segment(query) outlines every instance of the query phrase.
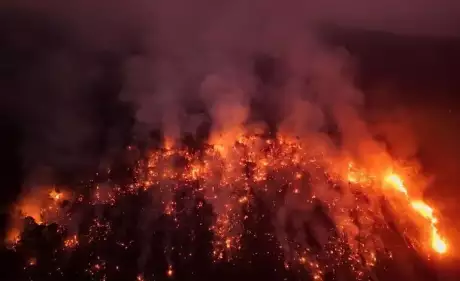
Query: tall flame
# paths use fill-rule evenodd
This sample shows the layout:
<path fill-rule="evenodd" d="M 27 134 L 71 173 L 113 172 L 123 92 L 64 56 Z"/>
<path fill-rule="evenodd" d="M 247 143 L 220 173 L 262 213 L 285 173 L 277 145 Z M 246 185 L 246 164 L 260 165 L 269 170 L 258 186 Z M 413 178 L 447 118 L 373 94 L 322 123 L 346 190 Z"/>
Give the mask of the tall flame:
<path fill-rule="evenodd" d="M 431 230 L 431 246 L 434 251 L 440 254 L 443 254 L 447 252 L 447 243 L 444 238 L 440 235 L 438 230 L 436 226 L 438 219 L 434 216 L 434 212 L 433 208 L 426 203 L 421 200 L 413 200 L 410 196 L 402 178 L 398 175 L 394 173 L 390 173 L 390 174 L 386 176 L 384 180 L 387 183 L 398 191 L 404 194 L 411 206 L 413 210 L 417 213 L 422 217 L 429 221 Z"/>

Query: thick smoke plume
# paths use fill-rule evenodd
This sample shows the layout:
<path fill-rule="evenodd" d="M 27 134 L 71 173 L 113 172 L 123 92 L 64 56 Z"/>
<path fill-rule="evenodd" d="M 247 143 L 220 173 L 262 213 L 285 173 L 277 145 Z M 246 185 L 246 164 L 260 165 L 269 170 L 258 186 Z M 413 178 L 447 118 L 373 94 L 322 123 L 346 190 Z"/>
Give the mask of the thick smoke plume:
<path fill-rule="evenodd" d="M 348 68 L 347 52 L 323 46 L 314 36 L 314 21 L 298 13 L 301 6 L 287 4 L 283 6 L 261 1 L 223 3 L 219 5 L 202 1 L 191 4 L 179 2 L 167 4 L 160 1 L 152 10 L 151 32 L 146 39 L 147 57 L 135 57 L 128 64 L 126 70 L 126 81 L 122 97 L 134 102 L 138 106 L 137 117 L 139 121 L 160 127 L 174 138 L 179 138 L 180 132 L 195 131 L 188 123 L 191 107 L 203 104 L 212 121 L 214 134 L 229 133 L 239 134 L 250 118 L 250 105 L 253 100 L 269 100 L 278 105 L 274 111 L 291 120 L 284 127 L 296 130 L 295 135 L 319 130 L 324 124 L 323 107 L 333 108 L 345 105 L 355 106 L 362 101 L 362 94 L 353 87 L 353 81 Z M 278 61 L 281 69 L 277 70 L 282 82 L 277 88 L 260 88 L 262 83 L 254 70 L 256 58 L 266 55 Z M 306 110 L 301 110 L 299 103 L 305 105 Z"/>
<path fill-rule="evenodd" d="M 112 120 L 106 143 L 96 136 L 106 124 L 99 119 L 100 108 L 94 105 L 94 99 L 104 102 L 103 95 L 94 85 L 98 79 L 114 79 L 116 98 L 133 106 L 138 133 L 146 133 L 152 130 L 161 130 L 170 147 L 179 146 L 184 133 L 196 134 L 199 126 L 206 121 L 212 123 L 208 143 L 215 146 L 228 162 L 222 174 L 210 179 L 210 184 L 232 178 L 233 169 L 241 156 L 230 148 L 245 134 L 270 130 L 299 139 L 309 147 L 313 156 L 320 155 L 324 161 L 321 168 L 335 174 L 344 175 L 353 161 L 365 166 L 369 174 L 381 176 L 390 172 L 381 168 L 398 169 L 383 143 L 376 141 L 363 116 L 364 95 L 355 85 L 353 59 L 344 48 L 329 46 L 318 38 L 319 27 L 325 22 L 354 24 L 361 21 L 366 26 L 377 26 L 370 16 L 365 17 L 354 10 L 347 13 L 351 6 L 362 7 L 368 5 L 355 0 L 346 7 L 333 0 L 318 4 L 307 1 L 212 1 L 159 0 L 150 2 L 106 2 L 75 4 L 74 11 L 62 6 L 23 5 L 28 9 L 50 17 L 56 17 L 54 22 L 70 28 L 77 38 L 70 49 L 58 44 L 57 51 L 45 56 L 47 62 L 38 62 L 38 68 L 46 65 L 43 79 L 27 74 L 25 81 L 31 81 L 24 91 L 24 99 L 32 95 L 33 86 L 41 85 L 44 78 L 57 80 L 46 84 L 39 102 L 12 100 L 13 106 L 31 113 L 25 116 L 26 133 L 33 141 L 25 143 L 25 155 L 32 153 L 37 163 L 44 157 L 44 163 L 57 167 L 64 166 L 71 169 L 79 161 L 100 161 L 96 143 L 122 148 L 122 131 L 125 127 Z M 326 205 L 332 205 L 331 218 L 352 248 L 358 248 L 356 236 L 372 229 L 372 222 L 362 221 L 357 225 L 347 211 L 355 203 L 355 197 L 348 191 L 331 190 L 326 186 L 327 179 L 319 175 L 317 167 L 311 167 L 309 172 L 315 177 L 311 192 Z M 303 225 L 314 219 L 314 208 L 300 201 L 293 194 L 287 194 L 283 206 L 277 211 L 274 222 L 280 244 L 284 244 L 289 234 L 285 229 L 290 225 L 294 230 L 296 243 L 305 243 Z M 162 182 L 157 192 L 152 190 L 152 204 L 159 205 L 173 197 L 172 192 L 163 197 L 172 184 Z M 211 201 L 217 214 L 224 212 L 227 205 L 238 205 L 230 194 Z M 119 58 L 116 65 L 101 66 L 97 58 L 106 53 Z M 144 225 L 139 227 L 144 231 L 158 215 L 147 212 Z M 324 229 L 316 227 L 316 238 L 324 245 Z M 119 67 L 121 72 L 105 76 L 111 67 Z M 149 253 L 143 252 L 139 262 L 143 268 Z M 89 54 L 95 57 L 85 63 L 80 60 Z M 373 241 L 365 247 L 376 248 L 379 241 Z M 287 256 L 293 255 L 289 246 L 284 246 Z M 174 165 L 167 159 L 161 165 L 169 167 Z M 265 200 L 270 203 L 273 194 L 267 193 Z M 117 107 L 110 109 L 109 114 L 117 114 Z M 243 209 L 235 211 L 237 216 L 243 216 Z M 271 117 L 274 124 L 268 124 L 266 116 Z M 135 40 L 133 49 L 126 41 Z M 369 202 L 370 207 L 375 209 L 376 202 Z M 37 148 L 43 148 L 43 153 L 36 153 Z M 22 212 L 38 212 L 36 208 Z M 242 232 L 237 226 L 232 232 Z M 340 11 L 334 4 L 345 8 Z M 410 25 L 400 30 L 411 29 Z"/>
<path fill-rule="evenodd" d="M 2 3 L 5 54 L 9 62 L 6 71 L 13 76 L 2 82 L 2 104 L 22 125 L 25 139 L 23 156 L 28 170 L 38 166 L 62 167 L 69 170 L 99 161 L 102 135 L 109 135 L 111 151 L 120 147 L 126 126 L 115 120 L 108 131 L 100 133 L 107 124 L 101 121 L 101 108 L 95 105 L 95 99 L 104 105 L 111 104 L 121 88 L 121 100 L 134 102 L 138 109 L 136 115 L 138 121 L 165 129 L 171 137 L 178 138 L 182 131 L 193 131 L 206 118 L 200 113 L 191 115 L 187 107 L 197 108 L 196 101 L 202 101 L 214 119 L 216 131 L 228 126 L 236 127 L 249 117 L 248 105 L 252 99 L 263 100 L 280 110 L 291 111 L 293 102 L 305 86 L 302 80 L 306 75 L 311 80 L 307 96 L 320 91 L 319 101 L 329 103 L 339 95 L 344 99 L 360 99 L 359 95 L 344 89 L 335 94 L 343 82 L 349 83 L 347 70 L 339 68 L 349 66 L 342 51 L 327 50 L 313 39 L 312 31 L 322 23 L 416 34 L 453 35 L 458 31 L 459 7 L 455 1 L 358 1 L 287 1 L 173 1 L 65 1 L 48 0 L 39 2 L 23 0 Z M 262 54 L 274 57 L 284 65 L 283 75 L 290 77 L 282 89 L 261 89 L 253 71 L 254 58 Z M 323 117 L 313 105 L 306 126 L 318 127 Z M 109 113 L 124 112 L 112 104 Z M 299 121 L 290 121 L 290 127 L 303 126 Z M 104 90 L 116 94 L 104 100 Z M 302 98 L 308 107 L 312 102 Z"/>

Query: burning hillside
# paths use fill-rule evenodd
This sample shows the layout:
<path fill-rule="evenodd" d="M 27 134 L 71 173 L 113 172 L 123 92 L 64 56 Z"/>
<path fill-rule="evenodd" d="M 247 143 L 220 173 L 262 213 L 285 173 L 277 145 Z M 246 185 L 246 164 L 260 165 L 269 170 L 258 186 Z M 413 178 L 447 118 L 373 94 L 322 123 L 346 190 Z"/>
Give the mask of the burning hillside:
<path fill-rule="evenodd" d="M 214 219 L 208 229 L 212 234 L 212 256 L 215 262 L 230 261 L 239 255 L 243 236 L 254 235 L 248 222 L 258 216 L 257 201 L 263 201 L 269 209 L 266 215 L 270 217 L 275 230 L 268 234 L 282 250 L 279 257 L 287 268 L 302 266 L 309 272 L 314 280 L 319 280 L 345 266 L 352 270 L 354 278 L 367 279 L 373 276 L 373 267 L 379 265 L 379 259 L 391 258 L 395 254 L 383 235 L 394 226 L 405 238 L 409 246 L 429 257 L 450 254 L 448 240 L 442 234 L 442 223 L 433 207 L 424 202 L 413 174 L 407 173 L 408 168 L 384 154 L 371 155 L 371 159 L 356 159 L 342 151 L 335 151 L 314 139 L 294 138 L 282 135 L 274 136 L 247 133 L 234 139 L 217 139 L 213 145 L 203 144 L 198 150 L 166 140 L 161 147 L 151 150 L 134 165 L 132 182 L 120 185 L 110 180 L 111 171 L 107 171 L 108 180 L 71 191 L 52 187 L 36 189 L 22 199 L 15 208 L 16 216 L 8 241 L 11 248 L 18 249 L 28 244 L 26 236 L 29 226 L 20 225 L 25 217 L 31 217 L 35 225 L 57 224 L 59 236 L 63 237 L 59 251 L 75 253 L 112 241 L 108 247 L 120 246 L 127 250 L 133 245 L 132 236 L 123 235 L 118 221 L 124 219 L 126 209 L 139 208 L 148 214 L 146 219 L 152 223 L 162 218 L 169 221 L 163 240 L 153 242 L 161 244 L 169 264 L 165 276 L 173 277 L 174 271 L 173 252 L 179 251 L 178 255 L 183 259 L 191 258 L 195 253 L 177 250 L 168 237 L 175 231 L 183 231 L 193 242 L 196 230 L 188 217 L 200 216 L 200 209 L 211 204 Z M 110 267 L 119 267 L 98 256 L 96 263 L 88 268 L 88 275 L 106 276 Z M 138 206 L 127 205 L 127 199 L 148 196 L 149 200 Z M 148 258 L 151 245 L 140 249 L 140 257 Z M 149 240 L 141 230 L 134 237 Z M 135 147 L 128 147 L 128 152 L 136 151 Z M 140 272 L 139 278 L 144 278 L 144 272 Z M 92 217 L 82 217 L 82 212 Z M 327 224 L 321 216 L 332 223 Z M 322 215 L 317 214 L 318 206 Z"/>
<path fill-rule="evenodd" d="M 323 26 L 356 26 L 357 21 L 380 27 L 373 14 L 356 14 L 364 4 L 321 3 L 313 1 L 207 1 L 71 1 L 67 3 L 51 0 L 42 4 L 5 4 L 7 19 L 1 30 L 5 33 L 6 82 L 1 84 L 3 92 L 15 94 L 2 96 L 1 106 L 18 129 L 21 142 L 12 141 L 5 147 L 20 146 L 21 194 L 10 206 L 5 252 L 21 266 L 21 273 L 12 280 L 213 280 L 224 277 L 233 281 L 256 267 L 267 276 L 248 276 L 253 280 L 379 280 L 395 265 L 409 263 L 404 255 L 422 258 L 422 268 L 427 269 L 437 261 L 456 257 L 456 240 L 438 202 L 425 194 L 431 183 L 419 157 L 418 144 L 409 126 L 402 126 L 369 90 L 366 74 L 380 76 L 401 68 L 399 62 L 391 68 L 373 67 L 364 75 L 347 44 L 331 43 L 322 32 Z M 429 19 L 421 21 L 427 14 L 447 20 L 441 15 L 452 13 L 434 5 L 419 15 L 417 26 L 394 27 L 394 31 L 421 29 L 420 25 L 436 29 Z M 386 50 L 366 52 L 369 45 L 368 35 L 362 35 L 365 40 L 356 40 L 355 45 L 370 60 L 379 59 L 386 67 Z M 372 118 L 382 112 L 391 121 L 381 125 Z M 419 84 L 419 72 L 410 70 L 407 81 Z M 417 61 L 431 53 L 426 51 L 415 56 Z M 417 44 L 404 49 L 410 55 Z M 409 4 L 406 13 L 419 5 Z M 386 2 L 379 8 L 394 7 Z M 400 22 L 409 23 L 405 15 Z"/>

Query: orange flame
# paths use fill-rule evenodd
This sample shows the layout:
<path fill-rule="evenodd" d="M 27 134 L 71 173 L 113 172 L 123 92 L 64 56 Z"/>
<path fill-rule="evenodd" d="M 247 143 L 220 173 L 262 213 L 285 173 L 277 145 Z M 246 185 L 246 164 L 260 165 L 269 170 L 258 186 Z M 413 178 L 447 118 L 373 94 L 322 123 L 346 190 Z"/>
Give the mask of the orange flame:
<path fill-rule="evenodd" d="M 436 226 L 438 219 L 434 215 L 434 209 L 424 202 L 420 200 L 412 200 L 409 195 L 407 189 L 404 184 L 404 182 L 399 175 L 393 173 L 385 177 L 385 181 L 397 190 L 401 192 L 406 196 L 409 201 L 412 208 L 421 216 L 426 219 L 430 222 L 431 234 L 431 246 L 434 251 L 440 254 L 443 254 L 447 252 L 447 244 L 444 238 L 440 235 L 438 230 Z"/>
<path fill-rule="evenodd" d="M 384 181 L 389 184 L 398 191 L 405 194 L 407 197 L 408 193 L 403 181 L 400 176 L 396 175 L 398 174 L 391 173 L 384 178 Z"/>

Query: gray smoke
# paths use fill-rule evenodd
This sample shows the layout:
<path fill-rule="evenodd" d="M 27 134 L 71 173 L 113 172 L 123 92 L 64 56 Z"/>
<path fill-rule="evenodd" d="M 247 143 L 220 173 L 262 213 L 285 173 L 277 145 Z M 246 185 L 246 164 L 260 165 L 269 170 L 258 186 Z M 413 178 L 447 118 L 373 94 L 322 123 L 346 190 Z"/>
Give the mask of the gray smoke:
<path fill-rule="evenodd" d="M 314 38 L 313 29 L 322 23 L 411 34 L 454 35 L 458 33 L 460 9 L 458 3 L 452 0 L 434 1 L 427 0 L 397 1 L 300 1 L 296 0 L 282 1 L 181 1 L 142 1 L 66 1 L 46 0 L 41 2 L 21 0 L 2 3 L 0 7 L 5 21 L 2 27 L 6 48 L 2 53 L 9 59 L 2 84 L 2 106 L 22 124 L 25 140 L 23 152 L 27 167 L 41 165 L 59 167 L 85 166 L 89 162 L 99 161 L 95 151 L 98 133 L 104 125 L 93 102 L 102 95 L 95 85 L 102 80 L 112 80 L 106 83 L 120 84 L 121 100 L 132 102 L 137 108 L 136 115 L 138 122 L 147 124 L 147 128 L 161 127 L 175 139 L 184 131 L 193 131 L 204 118 L 200 115 L 190 115 L 184 106 L 203 100 L 215 123 L 215 130 L 225 130 L 245 122 L 248 117 L 248 104 L 251 99 L 271 99 L 285 111 L 298 101 L 313 110 L 304 111 L 306 121 L 289 121 L 291 127 L 318 127 L 324 117 L 299 91 L 304 91 L 303 79 L 306 75 L 313 81 L 308 92 L 320 91 L 322 101 L 336 99 L 337 88 L 348 82 L 346 75 L 348 57 L 341 51 L 326 51 Z M 257 85 L 254 81 L 252 66 L 254 56 L 261 53 L 273 56 L 287 65 L 289 81 L 279 98 L 255 91 Z M 101 54 L 110 54 L 119 65 L 103 65 L 100 60 Z M 112 125 L 110 138 L 119 139 L 125 126 Z M 341 89 L 340 99 L 360 99 L 360 95 Z M 119 75 L 105 77 L 106 70 L 122 68 Z M 112 100 L 116 99 L 118 90 L 114 87 Z M 136 46 L 137 55 L 132 55 L 131 46 Z M 116 141 L 114 147 L 120 147 L 120 141 Z M 283 95 L 291 97 L 286 102 Z M 303 111 L 294 106 L 294 111 Z"/>
<path fill-rule="evenodd" d="M 203 106 L 213 122 L 210 142 L 228 146 L 247 129 L 247 123 L 251 121 L 251 100 L 270 101 L 282 117 L 279 128 L 282 132 L 304 138 L 327 152 L 327 157 L 350 155 L 372 166 L 375 159 L 390 161 L 383 145 L 375 141 L 367 125 L 359 115 L 364 99 L 363 93 L 354 85 L 353 60 L 345 49 L 327 45 L 317 37 L 318 28 L 325 24 L 412 34 L 455 35 L 459 31 L 460 5 L 453 1 L 367 1 L 235 0 L 213 0 L 59 1 L 18 1 L 3 8 L 13 17 L 36 17 L 48 37 L 36 36 L 37 29 L 31 29 L 27 22 L 21 22 L 27 32 L 5 31 L 11 35 L 8 42 L 15 53 L 22 66 L 14 76 L 17 82 L 3 83 L 5 106 L 19 119 L 25 133 L 23 152 L 26 165 L 31 169 L 42 166 L 71 170 L 77 167 L 98 166 L 101 156 L 109 151 L 98 151 L 99 146 L 121 147 L 125 126 L 117 121 L 104 122 L 105 115 L 123 115 L 114 105 L 105 113 L 100 109 L 120 101 L 129 103 L 134 107 L 137 124 L 141 130 L 161 129 L 171 139 L 176 140 L 185 132 L 194 132 L 204 117 L 200 114 L 190 112 L 190 107 Z M 297 230 L 297 241 L 303 241 L 302 224 L 311 219 L 311 207 L 288 197 L 275 222 L 279 240 L 283 242 L 288 217 L 295 217 L 294 226 Z M 260 55 L 267 55 L 279 63 L 281 84 L 265 89 L 254 72 L 254 61 Z M 336 204 L 337 208 L 348 209 L 351 203 L 350 194 L 340 195 L 318 183 L 314 191 L 323 202 Z M 335 120 L 343 137 L 342 146 L 338 150 L 321 130 L 329 116 Z M 337 212 L 333 218 L 351 240 L 357 235 L 357 227 L 351 224 L 348 214 Z M 108 98 L 97 85 L 101 80 L 108 84 Z M 116 63 L 103 64 L 99 58 L 107 56 Z M 144 231 L 155 217 L 145 216 Z M 139 262 L 143 264 L 150 253 L 145 251 Z M 217 210 L 224 205 L 214 201 Z M 23 55 L 34 54 L 23 61 Z M 114 68 L 120 71 L 108 76 Z M 17 92 L 10 94 L 9 85 Z M 58 34 L 59 40 L 51 41 Z"/>

